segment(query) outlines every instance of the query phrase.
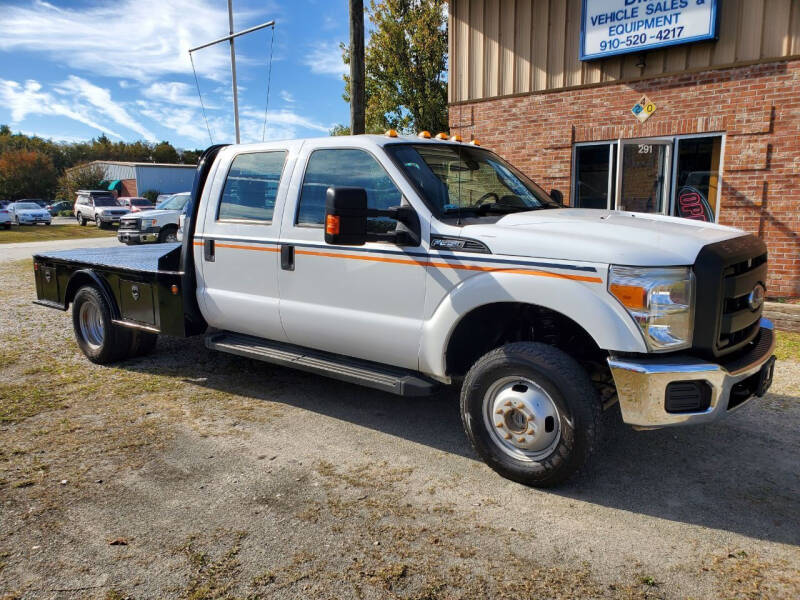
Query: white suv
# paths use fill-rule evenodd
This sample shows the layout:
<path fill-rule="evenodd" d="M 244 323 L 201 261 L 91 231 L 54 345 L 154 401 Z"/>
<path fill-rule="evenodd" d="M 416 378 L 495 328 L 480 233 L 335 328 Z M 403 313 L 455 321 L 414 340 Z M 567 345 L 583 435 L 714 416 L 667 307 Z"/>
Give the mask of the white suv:
<path fill-rule="evenodd" d="M 100 228 L 119 223 L 122 216 L 128 213 L 127 209 L 119 204 L 110 192 L 102 190 L 78 190 L 74 209 L 76 218 L 80 225 L 86 225 L 87 222 L 92 221 Z"/>

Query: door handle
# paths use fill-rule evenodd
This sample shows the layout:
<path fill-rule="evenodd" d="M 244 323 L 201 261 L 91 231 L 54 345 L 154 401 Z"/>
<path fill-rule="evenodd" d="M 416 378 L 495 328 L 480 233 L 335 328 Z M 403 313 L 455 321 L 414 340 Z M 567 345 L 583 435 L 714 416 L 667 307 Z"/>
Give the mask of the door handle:
<path fill-rule="evenodd" d="M 281 269 L 283 270 L 294 271 L 295 267 L 295 247 L 292 245 L 287 245 L 281 245 L 280 255 L 281 253 Z"/>
<path fill-rule="evenodd" d="M 215 262 L 215 240 L 211 239 L 204 239 L 204 259 L 209 262 Z"/>

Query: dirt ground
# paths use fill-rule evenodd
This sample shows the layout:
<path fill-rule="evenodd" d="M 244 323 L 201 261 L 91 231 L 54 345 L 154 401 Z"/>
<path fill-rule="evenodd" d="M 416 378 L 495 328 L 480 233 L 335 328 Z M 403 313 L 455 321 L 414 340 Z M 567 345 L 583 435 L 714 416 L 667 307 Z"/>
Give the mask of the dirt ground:
<path fill-rule="evenodd" d="M 200 340 L 160 340 L 155 354 L 108 368 L 88 364 L 73 344 L 70 315 L 33 305 L 29 262 L 0 263 L 0 598 L 405 598 L 417 600 L 455 598 L 797 598 L 800 594 L 800 363 L 780 362 L 772 392 L 712 426 L 641 432 L 622 426 L 615 408 L 606 413 L 606 441 L 588 473 L 553 491 L 534 490 L 503 480 L 476 458 L 461 429 L 455 393 L 447 390 L 432 398 L 406 399 L 206 350 Z"/>

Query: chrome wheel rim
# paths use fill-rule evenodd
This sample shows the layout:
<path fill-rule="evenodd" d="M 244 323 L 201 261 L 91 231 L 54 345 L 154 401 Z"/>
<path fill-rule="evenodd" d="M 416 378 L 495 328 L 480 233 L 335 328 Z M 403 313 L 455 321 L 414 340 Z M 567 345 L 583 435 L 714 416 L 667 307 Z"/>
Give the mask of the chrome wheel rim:
<path fill-rule="evenodd" d="M 532 462 L 541 460 L 553 453 L 561 438 L 561 421 L 558 407 L 550 395 L 539 385 L 526 377 L 505 377 L 492 384 L 484 396 L 483 405 L 484 422 L 494 443 L 506 454 L 515 459 Z"/>
<path fill-rule="evenodd" d="M 92 349 L 96 349 L 103 345 L 104 334 L 104 330 L 101 312 L 99 308 L 92 302 L 84 302 L 81 306 L 79 313 L 79 324 L 82 337 Z"/>
<path fill-rule="evenodd" d="M 165 242 L 169 243 L 176 242 L 177 240 L 177 236 L 176 232 L 170 232 L 168 233 L 167 233 L 164 239 Z"/>

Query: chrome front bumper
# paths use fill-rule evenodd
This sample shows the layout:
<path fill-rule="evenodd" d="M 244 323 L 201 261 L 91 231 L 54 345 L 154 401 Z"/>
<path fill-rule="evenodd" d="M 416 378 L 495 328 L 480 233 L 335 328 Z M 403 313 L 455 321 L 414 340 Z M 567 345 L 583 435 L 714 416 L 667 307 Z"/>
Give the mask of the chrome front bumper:
<path fill-rule="evenodd" d="M 652 428 L 703 423 L 713 421 L 725 415 L 729 409 L 738 408 L 755 394 L 747 392 L 752 387 L 749 378 L 758 376 L 764 366 L 772 356 L 775 344 L 773 325 L 768 319 L 761 319 L 759 332 L 750 350 L 741 357 L 723 364 L 710 363 L 694 357 L 682 355 L 641 358 L 609 357 L 608 361 L 615 383 L 624 422 L 641 428 Z M 709 408 L 701 412 L 667 412 L 665 402 L 667 385 L 671 382 L 702 380 L 708 383 L 711 389 Z M 731 402 L 732 394 L 736 399 Z"/>

